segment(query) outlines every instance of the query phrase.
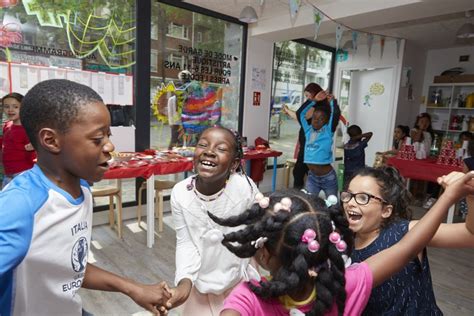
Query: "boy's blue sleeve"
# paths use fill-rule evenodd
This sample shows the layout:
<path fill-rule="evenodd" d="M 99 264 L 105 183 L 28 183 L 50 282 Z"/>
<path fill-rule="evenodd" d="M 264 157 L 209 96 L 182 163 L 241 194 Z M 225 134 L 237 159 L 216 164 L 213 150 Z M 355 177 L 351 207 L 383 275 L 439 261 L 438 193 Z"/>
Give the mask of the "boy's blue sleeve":
<path fill-rule="evenodd" d="M 307 122 L 306 117 L 306 113 L 314 106 L 314 102 L 309 102 L 300 114 L 299 118 L 298 118 L 300 123 L 302 127 L 305 132 L 311 127 Z"/>
<path fill-rule="evenodd" d="M 331 113 L 330 118 L 328 123 L 332 128 L 334 116 L 334 99 L 331 99 L 330 103 L 330 107 Z M 332 129 L 331 130 L 332 132 Z"/>
<path fill-rule="evenodd" d="M 31 241 L 34 222 L 34 213 L 31 207 L 30 201 L 27 195 L 20 190 L 12 188 L 0 193 L 0 283 L 2 283 L 4 275 L 13 270 L 24 258 L 29 248 Z"/>

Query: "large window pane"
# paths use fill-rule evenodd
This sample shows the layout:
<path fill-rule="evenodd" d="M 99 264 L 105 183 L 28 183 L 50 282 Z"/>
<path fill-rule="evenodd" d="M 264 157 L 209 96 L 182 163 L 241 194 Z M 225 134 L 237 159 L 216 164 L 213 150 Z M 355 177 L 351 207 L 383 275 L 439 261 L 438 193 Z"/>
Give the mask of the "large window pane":
<path fill-rule="evenodd" d="M 294 41 L 284 41 L 275 44 L 275 50 L 273 68 L 272 103 L 269 136 L 272 148 L 283 152 L 281 161 L 293 158 L 295 147 L 297 142 L 299 127 L 298 122 L 290 118 L 281 112 L 282 107 L 286 104 L 290 109 L 296 111 L 304 101 L 304 88 L 308 83 L 313 82 L 317 83 L 324 89 L 328 89 L 330 85 L 331 75 L 331 66 L 333 55 L 331 52 Z"/>
<path fill-rule="evenodd" d="M 151 69 L 151 101 L 153 109 L 151 120 L 151 148 L 162 149 L 185 145 L 193 145 L 202 129 L 217 124 L 238 130 L 238 122 L 243 32 L 243 26 L 216 18 L 154 1 L 152 8 L 152 30 L 156 30 L 156 39 L 152 37 L 151 48 L 158 53 L 151 55 L 151 64 L 158 67 Z"/>

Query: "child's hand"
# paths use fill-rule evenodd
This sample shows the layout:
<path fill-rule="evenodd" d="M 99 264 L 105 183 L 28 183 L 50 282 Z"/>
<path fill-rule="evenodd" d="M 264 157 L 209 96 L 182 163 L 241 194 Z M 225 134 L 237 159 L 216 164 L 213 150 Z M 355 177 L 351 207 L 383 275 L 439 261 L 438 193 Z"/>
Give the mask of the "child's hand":
<path fill-rule="evenodd" d="M 175 288 L 173 288 L 169 290 L 171 294 L 171 298 L 167 301 L 167 306 L 169 306 L 169 308 L 173 308 L 178 306 L 182 304 L 187 300 L 189 296 L 192 288 L 187 285 L 185 286 L 179 286 L 179 285 Z"/>
<path fill-rule="evenodd" d="M 461 172 L 452 172 L 449 174 L 438 178 L 438 182 L 445 190 L 444 194 L 447 194 L 451 199 L 452 197 L 453 202 L 457 202 L 461 198 L 474 193 L 474 171 L 471 171 L 465 174 Z"/>
<path fill-rule="evenodd" d="M 327 98 L 328 98 L 329 94 L 327 91 L 324 90 L 320 91 L 318 94 L 317 93 L 315 97 L 316 101 L 321 101 Z"/>
<path fill-rule="evenodd" d="M 166 315 L 167 311 L 170 307 L 167 302 L 171 297 L 171 293 L 165 281 L 154 285 L 136 284 L 136 287 L 131 291 L 129 295 L 136 303 L 144 308 L 149 311 L 157 315 Z"/>
<path fill-rule="evenodd" d="M 33 151 L 34 149 L 31 143 L 29 143 L 24 146 L 24 147 L 26 151 Z"/>

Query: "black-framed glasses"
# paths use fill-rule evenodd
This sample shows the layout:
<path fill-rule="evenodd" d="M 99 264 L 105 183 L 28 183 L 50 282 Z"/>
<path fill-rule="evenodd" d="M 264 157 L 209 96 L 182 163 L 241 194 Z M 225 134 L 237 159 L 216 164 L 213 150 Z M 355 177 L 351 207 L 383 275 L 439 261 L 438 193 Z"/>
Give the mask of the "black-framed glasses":
<path fill-rule="evenodd" d="M 342 191 L 340 194 L 340 201 L 344 203 L 348 203 L 353 197 L 358 205 L 367 205 L 369 202 L 371 198 L 379 201 L 383 203 L 388 204 L 388 202 L 381 198 L 368 193 L 354 193 L 346 191 Z"/>

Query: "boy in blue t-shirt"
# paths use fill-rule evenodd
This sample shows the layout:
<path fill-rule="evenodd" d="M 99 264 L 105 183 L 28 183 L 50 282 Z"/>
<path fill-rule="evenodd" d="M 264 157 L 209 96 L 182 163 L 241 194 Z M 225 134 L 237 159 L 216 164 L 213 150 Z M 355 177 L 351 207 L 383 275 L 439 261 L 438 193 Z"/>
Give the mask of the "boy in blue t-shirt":
<path fill-rule="evenodd" d="M 373 133 L 371 132 L 362 133 L 361 128 L 357 125 L 352 125 L 348 127 L 347 132 L 351 139 L 344 145 L 344 183 L 348 183 L 348 182 L 352 177 L 354 173 L 365 166 L 365 149 L 369 140 L 372 137 Z"/>

